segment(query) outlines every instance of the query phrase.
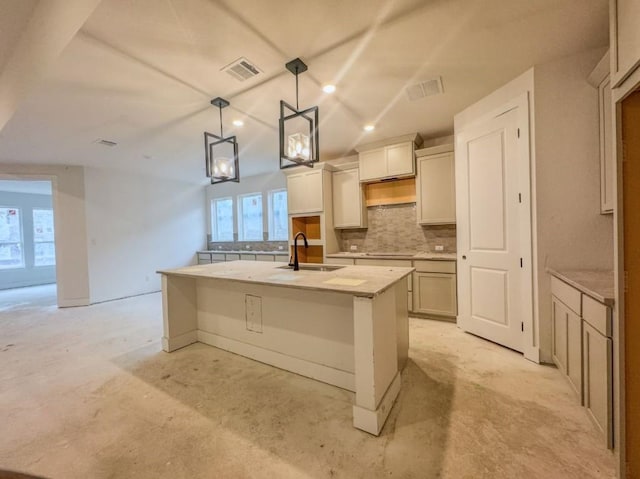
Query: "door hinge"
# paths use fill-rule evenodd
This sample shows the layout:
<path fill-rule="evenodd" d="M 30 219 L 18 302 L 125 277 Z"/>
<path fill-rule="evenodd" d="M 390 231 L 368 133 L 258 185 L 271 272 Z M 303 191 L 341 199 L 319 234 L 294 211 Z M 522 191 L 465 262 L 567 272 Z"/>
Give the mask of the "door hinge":
<path fill-rule="evenodd" d="M 523 268 L 523 258 L 520 258 L 520 267 Z"/>
<path fill-rule="evenodd" d="M 524 332 L 524 324 L 525 323 L 521 322 L 521 331 Z"/>
<path fill-rule="evenodd" d="M 518 194 L 519 202 L 520 203 L 522 203 L 522 194 L 520 193 Z"/>
<path fill-rule="evenodd" d="M 520 138 L 520 130 L 521 129 L 517 128 L 517 137 Z"/>

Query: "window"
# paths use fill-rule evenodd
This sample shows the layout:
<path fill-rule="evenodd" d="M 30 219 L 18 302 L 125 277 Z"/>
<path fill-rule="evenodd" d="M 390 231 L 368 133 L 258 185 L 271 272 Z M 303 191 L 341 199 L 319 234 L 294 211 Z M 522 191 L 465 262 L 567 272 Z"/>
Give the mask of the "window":
<path fill-rule="evenodd" d="M 263 214 L 262 193 L 252 193 L 245 195 L 239 195 L 239 211 L 238 220 L 239 240 L 244 241 L 263 241 Z"/>
<path fill-rule="evenodd" d="M 15 208 L 0 207 L 0 269 L 21 268 L 25 268 L 23 249 L 21 225 L 20 210 Z"/>
<path fill-rule="evenodd" d="M 233 241 L 233 199 L 229 197 L 227 198 L 223 198 L 213 199 L 211 203 L 211 214 L 212 236 L 212 241 Z"/>
<path fill-rule="evenodd" d="M 287 189 L 271 190 L 269 196 L 268 212 L 269 216 L 269 225 L 268 229 L 269 233 L 269 240 L 287 240 L 288 236 L 288 221 L 287 198 Z"/>
<path fill-rule="evenodd" d="M 50 266 L 55 265 L 55 253 L 54 232 L 53 209 L 33 209 L 33 216 L 34 260 L 34 266 Z"/>

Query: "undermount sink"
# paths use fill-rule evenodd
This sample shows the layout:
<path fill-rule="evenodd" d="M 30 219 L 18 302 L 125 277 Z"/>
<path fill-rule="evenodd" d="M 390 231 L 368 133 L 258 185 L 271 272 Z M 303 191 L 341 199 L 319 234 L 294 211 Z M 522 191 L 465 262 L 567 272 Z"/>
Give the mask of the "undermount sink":
<path fill-rule="evenodd" d="M 339 269 L 344 268 L 344 266 L 332 265 L 319 264 L 315 265 L 309 264 L 305 264 L 303 265 L 299 265 L 299 270 L 304 271 L 316 271 L 327 272 L 334 271 Z M 284 269 L 293 270 L 293 266 L 284 265 L 277 268 L 278 269 Z"/>

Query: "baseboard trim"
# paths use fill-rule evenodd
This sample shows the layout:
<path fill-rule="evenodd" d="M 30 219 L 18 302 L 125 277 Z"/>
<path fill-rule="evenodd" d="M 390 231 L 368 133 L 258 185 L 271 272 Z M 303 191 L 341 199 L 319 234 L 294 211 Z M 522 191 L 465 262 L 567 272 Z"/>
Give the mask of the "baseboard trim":
<path fill-rule="evenodd" d="M 372 410 L 356 405 L 353 406 L 353 425 L 357 428 L 374 435 L 378 437 L 389 415 L 393 405 L 399 393 L 401 386 L 401 376 L 399 371 L 389 386 L 376 409 Z"/>
<path fill-rule="evenodd" d="M 198 341 L 196 329 L 188 332 L 181 335 L 170 338 L 162 336 L 162 347 L 164 351 L 168 352 L 172 352 L 178 349 L 185 347 Z"/>
<path fill-rule="evenodd" d="M 57 304 L 59 308 L 76 307 L 85 306 L 89 306 L 90 304 L 89 298 L 78 298 L 76 299 L 58 299 Z"/>

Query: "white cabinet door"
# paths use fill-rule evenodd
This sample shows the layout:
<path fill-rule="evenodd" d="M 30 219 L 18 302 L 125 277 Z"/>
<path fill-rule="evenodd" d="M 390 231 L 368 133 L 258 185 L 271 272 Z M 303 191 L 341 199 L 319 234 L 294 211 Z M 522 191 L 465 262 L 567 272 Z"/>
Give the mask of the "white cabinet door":
<path fill-rule="evenodd" d="M 287 177 L 288 214 L 293 214 L 319 212 L 323 210 L 323 170 L 317 170 L 298 174 L 294 174 Z"/>
<path fill-rule="evenodd" d="M 455 169 L 453 152 L 417 158 L 417 186 L 418 224 L 454 224 L 456 220 L 455 199 Z"/>
<path fill-rule="evenodd" d="M 613 425 L 612 390 L 612 340 L 601 334 L 587 323 L 583 321 L 583 334 L 584 404 L 596 426 L 600 431 L 605 439 L 607 447 L 612 448 L 613 444 L 613 438 L 612 429 Z"/>
<path fill-rule="evenodd" d="M 568 309 L 567 322 L 567 369 L 566 373 L 570 384 L 573 388 L 579 399 L 581 404 L 583 399 L 582 380 L 583 368 L 582 345 L 582 328 L 583 320 L 574 312 Z"/>
<path fill-rule="evenodd" d="M 387 166 L 386 177 L 405 176 L 412 176 L 415 172 L 414 151 L 413 144 L 409 142 L 386 147 L 385 151 Z"/>
<path fill-rule="evenodd" d="M 387 173 L 385 150 L 383 147 L 378 149 L 372 150 L 359 153 L 359 169 L 360 181 L 372 180 L 385 177 Z"/>
<path fill-rule="evenodd" d="M 600 117 L 599 121 L 600 129 L 600 175 L 601 197 L 601 213 L 612 213 L 614 204 L 614 182 L 615 168 L 613 156 L 612 131 L 612 98 L 610 77 L 609 76 L 598 86 L 599 100 L 599 109 Z"/>
<path fill-rule="evenodd" d="M 413 303 L 413 311 L 419 313 L 443 316 L 455 317 L 457 312 L 456 303 L 456 275 L 444 273 L 424 273 L 416 272 L 414 276 Z"/>
<path fill-rule="evenodd" d="M 567 341 L 568 315 L 569 309 L 560 301 L 556 298 L 552 296 L 552 359 L 560 371 L 566 375 L 567 371 Z"/>
<path fill-rule="evenodd" d="M 362 187 L 359 181 L 359 173 L 357 168 L 347 170 L 333 172 L 333 214 L 334 228 L 362 228 L 366 226 L 366 211 L 363 207 L 363 196 Z"/>
<path fill-rule="evenodd" d="M 637 68 L 640 63 L 640 27 L 640 0 L 613 0 L 612 5 L 610 22 L 610 26 L 612 33 L 612 52 L 613 56 L 612 71 L 614 78 L 614 83 L 617 87 L 622 81 L 625 78 Z"/>

